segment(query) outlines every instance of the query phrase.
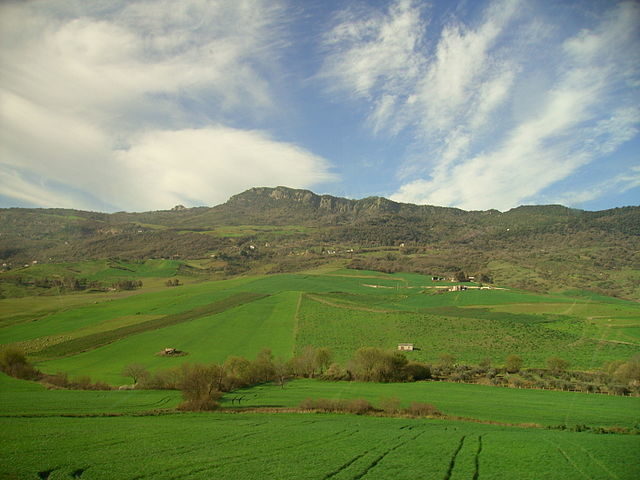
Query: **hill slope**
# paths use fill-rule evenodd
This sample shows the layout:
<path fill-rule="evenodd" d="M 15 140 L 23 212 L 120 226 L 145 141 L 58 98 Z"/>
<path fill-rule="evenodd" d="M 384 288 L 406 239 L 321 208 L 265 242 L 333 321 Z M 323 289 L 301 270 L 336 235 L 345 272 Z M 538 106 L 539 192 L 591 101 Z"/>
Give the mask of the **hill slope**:
<path fill-rule="evenodd" d="M 353 267 L 450 275 L 459 270 L 474 273 L 483 272 L 501 282 L 522 288 L 548 290 L 557 287 L 591 289 L 603 293 L 639 298 L 640 242 L 640 207 L 627 207 L 595 212 L 567 208 L 559 205 L 523 206 L 507 211 L 465 211 L 460 209 L 397 203 L 381 197 L 352 200 L 282 187 L 272 188 L 252 188 L 215 207 L 179 208 L 165 211 L 134 213 L 121 212 L 110 214 L 59 209 L 0 209 L 0 262 L 14 271 L 34 262 L 43 263 L 69 262 L 113 257 L 140 260 L 155 258 L 193 259 L 217 257 L 218 265 L 209 267 L 227 275 L 254 270 L 279 272 L 300 270 L 341 256 L 353 262 Z M 383 255 L 381 247 L 389 247 Z"/>

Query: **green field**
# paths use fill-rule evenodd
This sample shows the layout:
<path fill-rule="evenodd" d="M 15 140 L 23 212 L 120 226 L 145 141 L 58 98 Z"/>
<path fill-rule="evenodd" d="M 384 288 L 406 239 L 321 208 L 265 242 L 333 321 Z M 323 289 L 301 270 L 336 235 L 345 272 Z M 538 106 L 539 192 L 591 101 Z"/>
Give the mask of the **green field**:
<path fill-rule="evenodd" d="M 415 401 L 434 404 L 440 411 L 447 415 L 504 423 L 526 424 L 530 423 L 546 426 L 564 425 L 570 427 L 581 424 L 597 427 L 609 427 L 613 426 L 628 427 L 640 426 L 640 397 L 623 397 L 567 392 L 520 389 L 441 382 L 394 383 L 388 384 L 353 382 L 333 382 L 302 379 L 289 382 L 284 389 L 273 385 L 264 385 L 238 390 L 224 396 L 223 406 L 239 405 L 243 407 L 296 407 L 307 398 L 365 398 L 375 406 L 379 406 L 384 398 L 397 398 L 404 407 Z"/>
<path fill-rule="evenodd" d="M 569 479 L 578 478 L 630 480 L 640 475 L 639 435 L 601 434 L 503 426 L 458 421 L 360 416 L 344 414 L 278 413 L 170 413 L 179 400 L 178 391 L 45 391 L 40 385 L 0 376 L 0 426 L 4 435 L 0 447 L 0 478 L 15 479 L 41 478 L 126 479 L 258 479 L 267 478 L 290 479 L 458 479 Z M 485 387 L 442 383 L 385 385 L 295 381 L 284 387 L 262 386 L 226 395 L 244 395 L 251 406 L 293 405 L 309 394 L 338 397 L 363 396 L 372 399 L 392 394 L 407 402 L 411 400 L 434 401 L 446 413 L 495 421 L 522 423 L 534 418 L 545 425 L 566 421 L 590 424 L 628 425 L 634 421 L 638 399 L 553 392 L 523 391 Z"/>
<path fill-rule="evenodd" d="M 547 358 L 559 354 L 570 362 L 570 368 L 593 370 L 612 360 L 624 360 L 640 352 L 640 307 L 635 303 L 572 292 L 568 294 L 544 295 L 505 289 L 435 293 L 450 282 L 432 282 L 431 278 L 416 274 L 387 274 L 369 271 L 328 270 L 307 273 L 241 277 L 230 280 L 194 283 L 172 288 L 157 288 L 135 292 L 118 292 L 37 297 L 30 304 L 25 298 L 0 300 L 0 343 L 17 345 L 31 355 L 45 372 L 63 371 L 117 384 L 127 382 L 120 374 L 124 365 L 137 362 L 154 369 L 186 362 L 222 362 L 229 354 L 252 358 L 263 348 L 270 348 L 276 356 L 287 359 L 307 345 L 331 348 L 336 362 L 346 362 L 359 347 L 368 346 L 392 349 L 400 342 L 413 342 L 419 349 L 408 354 L 413 361 L 436 362 L 443 353 L 452 354 L 459 362 L 473 364 L 488 356 L 495 365 L 501 365 L 510 353 L 523 357 L 525 367 L 543 367 Z M 167 346 L 188 352 L 188 356 L 177 358 L 160 358 L 154 355 Z M 175 268 L 175 264 L 158 261 L 150 271 Z M 234 305 L 219 309 L 226 301 Z M 147 263 L 139 265 L 141 275 Z"/>
<path fill-rule="evenodd" d="M 92 391 L 48 390 L 37 383 L 17 380 L 0 373 L 0 416 L 9 416 L 13 417 L 24 416 L 73 416 L 140 413 L 153 410 L 172 409 L 180 402 L 180 393 L 175 391 L 126 390 L 122 391 Z"/>
<path fill-rule="evenodd" d="M 225 394 L 219 412 L 195 414 L 175 411 L 182 395 L 175 391 L 114 390 L 110 391 L 45 390 L 41 385 L 0 375 L 0 478 L 37 478 L 262 479 L 417 479 L 634 479 L 640 477 L 640 435 L 592 433 L 596 427 L 637 429 L 640 424 L 640 398 L 435 382 L 385 384 L 294 380 L 282 388 L 268 383 Z M 406 354 L 413 360 L 436 362 L 441 354 L 450 353 L 463 363 L 474 363 L 488 356 L 499 366 L 510 352 L 522 356 L 526 367 L 543 367 L 548 356 L 561 355 L 576 369 L 598 369 L 608 360 L 624 360 L 640 352 L 640 310 L 635 303 L 571 292 L 545 295 L 505 289 L 436 293 L 436 287 L 452 285 L 415 274 L 393 274 L 325 268 L 307 273 L 240 277 L 231 280 L 188 283 L 179 287 L 163 287 L 157 272 L 173 276 L 175 263 L 138 264 L 137 277 L 153 279 L 158 285 L 132 292 L 85 293 L 0 300 L 0 343 L 22 347 L 39 368 L 47 373 L 66 372 L 72 377 L 86 375 L 118 386 L 132 381 L 121 374 L 127 364 L 140 363 L 152 371 L 189 362 L 221 362 L 233 354 L 252 359 L 262 348 L 270 348 L 277 358 L 288 359 L 308 345 L 331 348 L 335 360 L 344 364 L 360 346 L 394 349 L 399 342 L 413 342 L 420 349 Z M 306 398 L 367 398 L 374 406 L 393 396 L 404 406 L 416 401 L 434 404 L 448 419 L 419 419 L 311 413 L 268 413 L 259 409 L 295 408 Z M 106 279 L 121 269 L 96 262 L 82 268 Z M 165 357 L 155 355 L 166 346 L 187 352 L 187 356 Z M 584 425 L 590 432 L 575 432 Z"/>
<path fill-rule="evenodd" d="M 637 451 L 640 444 L 637 436 L 561 432 L 452 422 L 320 414 L 234 414 L 215 413 L 147 417 L 83 418 L 0 418 L 3 434 L 0 450 L 3 478 L 164 479 L 359 479 L 514 479 L 636 479 L 640 473 Z"/>

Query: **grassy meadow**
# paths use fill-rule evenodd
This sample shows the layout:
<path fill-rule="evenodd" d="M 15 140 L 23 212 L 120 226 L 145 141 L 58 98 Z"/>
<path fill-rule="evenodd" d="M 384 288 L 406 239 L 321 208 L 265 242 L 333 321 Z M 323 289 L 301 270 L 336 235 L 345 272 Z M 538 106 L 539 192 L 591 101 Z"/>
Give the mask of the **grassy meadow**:
<path fill-rule="evenodd" d="M 218 412 L 179 413 L 180 392 L 145 390 L 78 391 L 48 390 L 38 383 L 22 381 L 0 374 L 0 478 L 165 479 L 404 479 L 634 479 L 640 477 L 640 435 L 577 432 L 575 426 L 637 428 L 640 424 L 640 398 L 437 382 L 389 383 L 334 382 L 303 379 L 287 382 L 284 388 L 266 383 L 224 394 Z M 607 361 L 624 360 L 640 352 L 640 309 L 636 303 L 573 292 L 544 295 L 509 289 L 473 289 L 457 292 L 442 291 L 453 283 L 415 274 L 390 274 L 325 267 L 299 274 L 253 275 L 211 282 L 192 278 L 179 287 L 164 287 L 163 275 L 171 279 L 179 274 L 180 264 L 170 261 L 147 264 L 95 262 L 82 266 L 84 274 L 110 281 L 127 267 L 146 283 L 143 289 L 0 299 L 0 344 L 21 347 L 40 370 L 120 385 L 132 383 L 123 373 L 124 366 L 137 362 L 152 371 L 189 363 L 223 362 L 229 356 L 255 357 L 264 347 L 285 361 L 309 346 L 330 348 L 334 360 L 344 364 L 360 346 L 395 349 L 399 342 L 413 342 L 419 349 L 406 354 L 412 360 L 436 363 L 442 354 L 452 354 L 459 362 L 474 364 L 487 357 L 500 366 L 509 354 L 521 355 L 525 367 L 544 367 L 549 356 L 562 356 L 577 370 L 597 370 Z M 403 407 L 413 402 L 433 403 L 449 419 L 427 419 L 292 412 L 307 398 L 365 398 L 378 407 L 384 399 L 397 398 Z M 175 347 L 187 355 L 170 357 L 156 355 L 165 347 Z M 75 266 L 47 266 L 46 274 Z M 268 411 L 289 408 L 290 413 Z"/>
<path fill-rule="evenodd" d="M 640 474 L 637 436 L 563 432 L 433 420 L 363 417 L 352 415 L 320 414 L 209 413 L 154 416 L 135 416 L 71 418 L 0 418 L 3 434 L 0 454 L 3 478 L 164 479 L 250 479 L 267 478 L 290 479 L 463 479 L 565 479 L 578 478 L 632 480 Z"/>
<path fill-rule="evenodd" d="M 396 398 L 404 408 L 412 402 L 432 403 L 445 415 L 495 422 L 519 424 L 537 424 L 543 426 L 560 426 L 571 427 L 582 424 L 594 427 L 633 427 L 640 424 L 640 397 L 623 397 L 569 392 L 506 388 L 490 386 L 443 382 L 386 383 L 352 382 L 333 382 L 304 379 L 290 381 L 283 389 L 276 385 L 260 385 L 227 393 L 223 399 L 223 406 L 240 406 L 244 408 L 271 407 L 297 407 L 306 398 L 321 398 L 336 399 L 363 398 L 379 407 L 385 399 Z"/>
<path fill-rule="evenodd" d="M 0 343 L 22 347 L 44 372 L 87 376 L 114 384 L 127 383 L 121 372 L 126 364 L 139 363 L 152 370 L 187 362 L 223 362 L 230 354 L 252 358 L 263 348 L 270 348 L 276 357 L 287 359 L 307 345 L 331 348 L 335 362 L 346 362 L 359 347 L 368 346 L 392 349 L 400 342 L 414 343 L 418 349 L 407 354 L 412 361 L 436 362 L 442 354 L 452 354 L 459 362 L 473 364 L 489 356 L 494 365 L 501 365 L 509 353 L 522 356 L 525 367 L 544 367 L 549 356 L 561 355 L 574 369 L 593 370 L 612 360 L 624 360 L 640 352 L 640 307 L 635 303 L 601 297 L 588 297 L 579 293 L 544 295 L 509 289 L 471 289 L 459 292 L 442 291 L 451 282 L 433 282 L 430 277 L 416 274 L 385 274 L 380 272 L 326 269 L 310 273 L 239 277 L 231 280 L 194 282 L 177 287 L 154 287 L 135 292 L 116 292 L 35 297 L 32 304 L 24 298 L 0 300 Z M 155 355 L 166 346 L 188 352 L 185 357 L 168 358 Z M 174 263 L 159 263 L 156 268 L 174 268 Z"/>

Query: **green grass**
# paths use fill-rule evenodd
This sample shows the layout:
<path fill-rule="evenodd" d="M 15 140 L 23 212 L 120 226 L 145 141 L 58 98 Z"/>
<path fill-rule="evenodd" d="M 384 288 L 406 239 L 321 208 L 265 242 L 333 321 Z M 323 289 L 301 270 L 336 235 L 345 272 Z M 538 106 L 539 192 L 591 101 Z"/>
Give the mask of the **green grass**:
<path fill-rule="evenodd" d="M 379 311 L 387 306 L 384 302 L 373 301 L 367 308 L 361 297 L 345 296 L 351 303 L 336 307 L 335 296 L 324 297 L 307 295 L 303 300 L 300 312 L 298 344 L 332 348 L 337 361 L 346 362 L 359 347 L 371 346 L 392 350 L 400 342 L 412 342 L 420 349 L 406 354 L 410 359 L 435 363 L 443 353 L 453 354 L 461 363 L 476 364 L 485 357 L 490 357 L 497 364 L 502 364 L 509 354 L 516 353 L 522 357 L 526 367 L 544 367 L 546 359 L 561 352 L 574 368 L 592 369 L 600 367 L 604 362 L 619 358 L 627 358 L 640 351 L 636 346 L 613 343 L 601 343 L 585 337 L 579 332 L 569 332 L 552 329 L 528 315 L 500 314 L 481 309 L 479 314 L 474 315 L 474 310 L 449 308 L 425 309 L 419 312 L 393 310 Z"/>
<path fill-rule="evenodd" d="M 66 390 L 47 390 L 39 383 L 17 380 L 0 373 L 0 416 L 27 416 L 94 415 L 136 413 L 160 409 L 172 409 L 180 402 L 180 393 L 175 391 L 129 390 L 123 391 L 88 391 Z"/>
<path fill-rule="evenodd" d="M 238 288 L 247 283 L 255 281 L 255 278 L 241 278 L 222 282 L 208 282 L 180 287 L 166 288 L 158 291 L 108 295 L 104 294 L 73 296 L 80 299 L 76 305 L 66 303 L 66 296 L 54 297 L 37 297 L 33 301 L 42 305 L 42 314 L 35 313 L 28 322 L 21 309 L 27 302 L 12 299 L 0 300 L 0 309 L 3 327 L 0 327 L 0 343 L 4 344 L 25 341 L 51 335 L 58 335 L 103 322 L 128 315 L 144 314 L 149 315 L 166 315 L 183 312 L 221 299 L 243 290 Z"/>
<path fill-rule="evenodd" d="M 544 367 L 547 358 L 561 354 L 574 369 L 597 369 L 610 360 L 625 360 L 640 351 L 637 339 L 640 325 L 639 307 L 632 302 L 563 295 L 543 295 L 513 290 L 473 290 L 435 294 L 425 287 L 434 284 L 428 276 L 414 274 L 390 274 L 332 268 L 308 273 L 247 277 L 122 294 L 79 295 L 35 298 L 32 305 L 22 299 L 0 300 L 0 343 L 16 345 L 31 353 L 41 351 L 38 357 L 78 354 L 65 359 L 42 363 L 42 368 L 67 371 L 74 375 L 89 375 L 98 379 L 121 383 L 120 371 L 126 363 L 140 362 L 153 369 L 189 361 L 223 361 L 228 355 L 253 356 L 262 348 L 271 348 L 277 356 L 287 357 L 307 345 L 330 348 L 338 362 L 346 362 L 358 348 L 365 346 L 393 348 L 400 342 L 413 342 L 421 349 L 408 354 L 411 359 L 434 362 L 444 353 L 453 354 L 460 362 L 473 364 L 488 356 L 499 366 L 510 353 L 523 357 L 525 367 Z M 270 299 L 234 309 L 227 314 L 210 315 L 202 309 L 233 295 L 271 295 Z M 189 352 L 189 356 L 170 359 L 159 359 L 153 354 L 168 345 Z M 154 268 L 171 268 L 171 264 L 157 263 Z M 174 319 L 183 319 L 179 326 L 171 326 Z M 95 352 L 77 353 L 95 347 Z"/>
<path fill-rule="evenodd" d="M 244 292 L 236 294 L 208 305 L 201 306 L 187 311 L 147 320 L 106 331 L 90 334 L 51 345 L 41 350 L 34 352 L 34 356 L 42 358 L 62 357 L 84 352 L 116 341 L 127 337 L 180 324 L 195 319 L 220 313 L 243 304 L 257 300 L 264 297 L 264 295 Z"/>
<path fill-rule="evenodd" d="M 379 405 L 382 398 L 396 397 L 404 407 L 414 401 L 433 404 L 445 414 L 488 421 L 508 423 L 535 423 L 547 426 L 586 424 L 590 426 L 614 426 L 629 427 L 640 426 L 640 397 L 622 397 L 582 393 L 521 389 L 442 382 L 426 382 L 385 384 L 356 382 L 330 382 L 315 380 L 297 380 L 287 383 L 284 389 L 274 385 L 261 385 L 225 394 L 223 406 L 233 406 L 232 400 L 242 397 L 241 407 L 273 406 L 284 407 L 297 407 L 305 398 L 365 398 L 375 405 Z"/>
<path fill-rule="evenodd" d="M 434 480 L 466 478 L 492 479 L 515 478 L 526 480 L 583 478 L 624 480 L 637 478 L 640 472 L 637 453 L 640 437 L 624 435 L 600 435 L 502 427 L 442 421 L 362 417 L 347 415 L 277 414 L 226 414 L 214 413 L 147 417 L 88 418 L 2 418 L 3 441 L 0 445 L 1 471 L 3 478 L 43 478 L 44 472 L 50 472 L 50 478 L 110 479 L 115 478 L 167 479 L 350 479 L 365 478 L 409 480 L 420 479 Z"/>
<path fill-rule="evenodd" d="M 291 291 L 247 303 L 214 315 L 203 316 L 180 324 L 131 336 L 94 350 L 66 358 L 38 363 L 39 368 L 51 373 L 62 371 L 75 375 L 89 374 L 94 379 L 118 384 L 127 381 L 120 373 L 128 363 L 141 363 L 150 369 L 167 368 L 184 362 L 197 363 L 223 362 L 230 354 L 253 358 L 262 348 L 269 347 L 277 357 L 290 358 L 293 352 L 295 316 L 299 295 Z M 171 358 L 154 355 L 166 347 L 172 347 L 187 352 L 188 356 Z"/>

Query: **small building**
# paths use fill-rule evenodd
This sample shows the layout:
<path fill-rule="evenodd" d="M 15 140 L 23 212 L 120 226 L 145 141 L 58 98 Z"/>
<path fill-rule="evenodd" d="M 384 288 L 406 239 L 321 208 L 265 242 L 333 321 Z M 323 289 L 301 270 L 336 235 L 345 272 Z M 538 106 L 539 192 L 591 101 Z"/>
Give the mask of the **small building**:
<path fill-rule="evenodd" d="M 399 343 L 397 349 L 400 351 L 413 351 L 414 349 L 414 344 L 412 343 Z"/>
<path fill-rule="evenodd" d="M 168 347 L 170 348 L 165 348 L 163 352 L 166 355 L 172 355 L 177 353 L 177 350 L 174 348 L 172 348 Z"/>
<path fill-rule="evenodd" d="M 462 285 L 454 285 L 448 290 L 452 292 L 457 291 L 463 291 L 467 290 L 467 287 Z"/>
<path fill-rule="evenodd" d="M 434 276 L 432 276 L 432 281 L 444 281 L 445 279 L 444 277 Z"/>

